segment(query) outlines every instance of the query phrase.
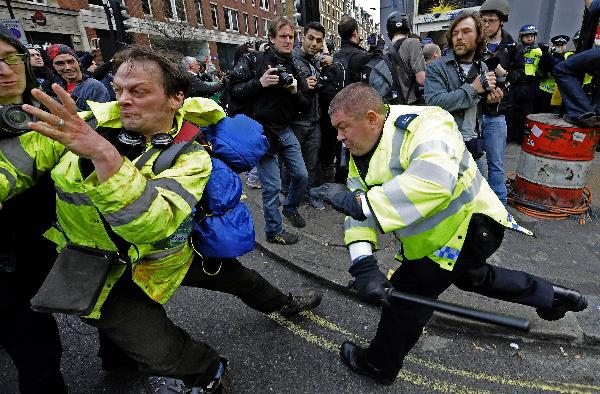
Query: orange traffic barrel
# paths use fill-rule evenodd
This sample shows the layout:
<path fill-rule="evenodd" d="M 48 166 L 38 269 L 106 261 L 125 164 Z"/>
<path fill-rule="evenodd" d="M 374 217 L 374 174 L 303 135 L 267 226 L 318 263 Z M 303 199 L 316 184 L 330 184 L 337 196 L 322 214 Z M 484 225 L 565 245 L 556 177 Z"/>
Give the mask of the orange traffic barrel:
<path fill-rule="evenodd" d="M 528 115 L 527 122 L 529 133 L 523 140 L 516 176 L 513 185 L 513 193 L 521 199 L 547 206 L 565 208 L 573 208 L 581 205 L 587 176 L 595 153 L 595 148 L 600 136 L 600 128 L 582 128 L 569 123 L 554 114 L 543 113 Z"/>

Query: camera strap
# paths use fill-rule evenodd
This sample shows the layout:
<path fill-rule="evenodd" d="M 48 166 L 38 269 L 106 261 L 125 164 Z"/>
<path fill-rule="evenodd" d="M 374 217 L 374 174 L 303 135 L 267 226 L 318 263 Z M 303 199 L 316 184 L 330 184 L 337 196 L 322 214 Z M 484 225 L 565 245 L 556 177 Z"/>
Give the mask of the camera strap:
<path fill-rule="evenodd" d="M 479 62 L 473 62 L 471 67 L 477 67 L 477 74 L 473 78 L 468 78 L 465 74 L 463 69 L 455 59 L 452 64 L 461 82 L 461 83 L 472 83 L 472 81 L 480 75 L 481 66 Z M 482 137 L 480 129 L 479 119 L 476 114 L 475 119 L 475 131 L 477 135 L 477 139 Z M 468 74 L 473 74 L 472 69 Z"/>

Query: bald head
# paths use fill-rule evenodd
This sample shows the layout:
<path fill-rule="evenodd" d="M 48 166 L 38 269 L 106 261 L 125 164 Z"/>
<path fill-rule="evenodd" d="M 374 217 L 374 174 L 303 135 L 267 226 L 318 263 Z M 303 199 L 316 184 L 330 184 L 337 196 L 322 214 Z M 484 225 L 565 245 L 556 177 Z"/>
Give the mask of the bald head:
<path fill-rule="evenodd" d="M 433 43 L 427 43 L 423 48 L 423 53 L 426 63 L 428 64 L 437 59 L 441 57 L 441 50 L 439 46 L 437 44 Z"/>

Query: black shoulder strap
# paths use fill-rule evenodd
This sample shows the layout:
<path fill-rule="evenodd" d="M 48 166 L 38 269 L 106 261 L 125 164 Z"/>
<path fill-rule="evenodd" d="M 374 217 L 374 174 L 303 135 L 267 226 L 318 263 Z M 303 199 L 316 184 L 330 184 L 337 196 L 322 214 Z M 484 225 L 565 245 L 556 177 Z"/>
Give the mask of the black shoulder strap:
<path fill-rule="evenodd" d="M 404 68 L 406 72 L 407 71 L 403 61 L 398 52 L 398 50 L 396 47 L 397 42 L 400 42 L 401 45 L 405 38 L 403 38 L 395 43 L 389 51 L 390 59 L 393 65 Z M 397 87 L 398 93 L 403 104 L 408 104 L 408 96 L 405 96 L 402 91 L 398 76 L 394 67 L 391 69 L 393 78 L 395 83 Z M 412 87 L 412 83 L 408 90 L 409 93 Z M 411 82 L 414 78 L 414 75 L 411 79 Z"/>
<path fill-rule="evenodd" d="M 153 165 L 153 171 L 155 175 L 159 174 L 166 169 L 171 167 L 178 157 L 183 151 L 186 148 L 203 135 L 200 127 L 188 121 L 184 121 L 183 125 L 176 137 L 172 145 L 160 152 Z"/>

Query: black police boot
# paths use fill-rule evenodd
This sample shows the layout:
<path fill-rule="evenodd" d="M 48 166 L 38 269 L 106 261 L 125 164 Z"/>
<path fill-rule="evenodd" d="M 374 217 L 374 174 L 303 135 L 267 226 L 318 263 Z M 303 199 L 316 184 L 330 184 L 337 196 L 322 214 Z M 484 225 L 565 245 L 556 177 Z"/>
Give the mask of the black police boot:
<path fill-rule="evenodd" d="M 569 311 L 577 312 L 585 310 L 587 308 L 588 304 L 586 297 L 581 294 L 576 290 L 563 287 L 553 284 L 554 296 L 552 307 L 548 309 L 542 308 L 537 308 L 536 311 L 539 317 L 545 320 L 553 321 L 558 320 L 564 317 L 566 312 Z"/>
<path fill-rule="evenodd" d="M 369 363 L 366 358 L 365 350 L 359 346 L 346 340 L 341 346 L 340 351 L 340 356 L 343 363 L 356 373 L 367 376 L 384 385 L 390 385 L 394 383 L 394 379 L 385 376 L 382 371 L 379 370 Z"/>

